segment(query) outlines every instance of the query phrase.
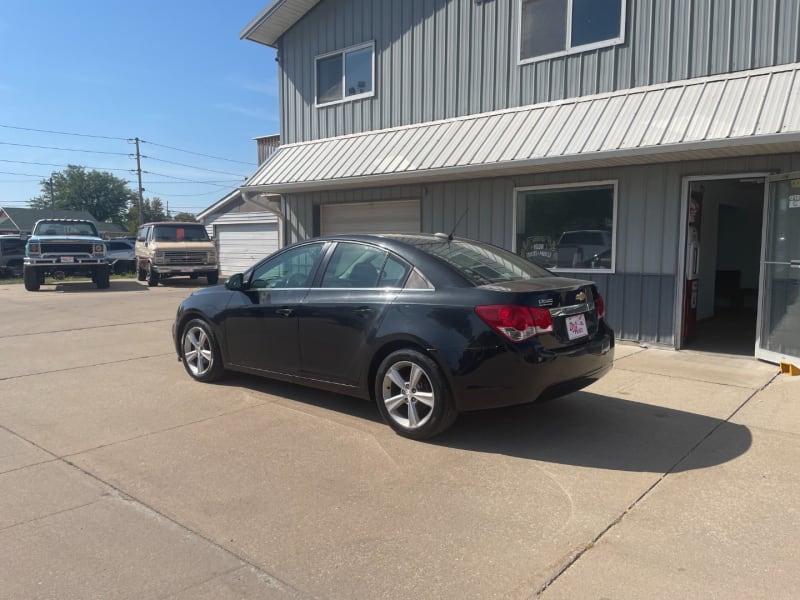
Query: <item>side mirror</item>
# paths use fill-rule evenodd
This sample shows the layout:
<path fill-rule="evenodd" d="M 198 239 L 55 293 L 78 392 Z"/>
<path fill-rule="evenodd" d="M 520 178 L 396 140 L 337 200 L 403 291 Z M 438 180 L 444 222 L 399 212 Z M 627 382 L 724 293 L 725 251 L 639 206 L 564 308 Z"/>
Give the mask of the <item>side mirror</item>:
<path fill-rule="evenodd" d="M 228 290 L 235 291 L 244 291 L 244 279 L 242 273 L 237 273 L 232 276 L 225 282 L 225 286 Z"/>

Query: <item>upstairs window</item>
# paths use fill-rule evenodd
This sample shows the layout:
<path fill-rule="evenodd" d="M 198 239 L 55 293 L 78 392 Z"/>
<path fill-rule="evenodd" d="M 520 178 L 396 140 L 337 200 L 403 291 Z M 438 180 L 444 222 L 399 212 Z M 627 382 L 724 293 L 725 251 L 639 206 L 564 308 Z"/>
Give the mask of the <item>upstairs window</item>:
<path fill-rule="evenodd" d="M 367 97 L 374 95 L 373 85 L 374 63 L 374 43 L 368 43 L 321 56 L 316 58 L 316 106 L 322 106 Z"/>
<path fill-rule="evenodd" d="M 624 42 L 625 20 L 625 0 L 521 0 L 520 55 L 520 62 L 530 62 L 612 45 Z"/>

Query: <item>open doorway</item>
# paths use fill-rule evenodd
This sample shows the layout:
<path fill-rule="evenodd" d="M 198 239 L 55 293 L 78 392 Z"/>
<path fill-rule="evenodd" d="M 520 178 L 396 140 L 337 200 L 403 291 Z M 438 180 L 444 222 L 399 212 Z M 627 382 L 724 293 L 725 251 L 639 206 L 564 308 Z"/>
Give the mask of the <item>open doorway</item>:
<path fill-rule="evenodd" d="M 751 356 L 755 354 L 765 181 L 764 177 L 737 177 L 733 178 L 698 180 L 694 179 L 688 182 L 686 266 L 686 288 L 683 319 L 682 347 L 688 349 Z"/>

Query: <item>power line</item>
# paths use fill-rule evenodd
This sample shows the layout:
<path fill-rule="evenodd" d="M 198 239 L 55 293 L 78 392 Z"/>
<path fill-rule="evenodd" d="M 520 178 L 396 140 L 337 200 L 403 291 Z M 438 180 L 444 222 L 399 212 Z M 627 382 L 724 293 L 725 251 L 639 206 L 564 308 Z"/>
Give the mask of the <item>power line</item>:
<path fill-rule="evenodd" d="M 234 183 L 242 181 L 238 179 L 224 180 L 194 180 L 175 176 L 157 172 L 142 170 L 143 174 L 150 174 L 168 178 L 178 180 L 178 182 L 199 183 L 206 184 L 217 184 Z M 174 182 L 164 182 L 167 183 L 176 183 Z"/>
<path fill-rule="evenodd" d="M 164 163 L 171 164 L 188 168 L 210 172 L 214 173 L 232 175 L 239 177 L 245 178 L 248 176 L 239 173 L 235 173 L 215 170 L 199 167 L 194 166 L 182 163 L 160 159 L 159 158 L 145 155 L 141 155 L 142 158 Z"/>
<path fill-rule="evenodd" d="M 204 192 L 191 194 L 182 194 L 164 193 L 148 189 L 147 191 L 155 195 L 169 197 L 185 197 L 204 196 L 212 194 L 219 194 L 219 190 L 213 190 L 208 192 Z"/>
<path fill-rule="evenodd" d="M 108 136 L 97 135 L 65 132 L 49 130 L 22 127 L 0 124 L 0 127 L 10 129 L 43 133 L 81 137 L 122 141 L 128 141 L 129 138 L 114 137 Z"/>
<path fill-rule="evenodd" d="M 41 175 L 26 173 L 0 171 L 0 174 L 14 175 L 18 176 L 33 177 L 46 179 L 51 175 Z"/>
<path fill-rule="evenodd" d="M 79 166 L 86 169 L 99 170 L 132 172 L 134 169 L 127 169 L 103 167 L 94 167 L 86 165 L 74 165 L 50 163 L 41 162 L 21 161 L 4 159 L 0 159 L 0 162 L 4 162 L 21 164 L 45 166 L 65 167 L 74 166 Z"/>
<path fill-rule="evenodd" d="M 236 163 L 254 166 L 252 162 L 249 162 L 231 159 L 200 153 L 182 149 L 157 143 L 144 140 L 140 140 L 141 143 L 177 151 L 198 156 Z"/>
<path fill-rule="evenodd" d="M 0 142 L 1 145 L 7 145 L 12 146 L 33 148 L 54 150 L 61 151 L 79 152 L 86 153 L 107 155 L 130 156 L 130 153 L 125 153 L 102 151 L 58 147 L 35 145 L 6 142 Z"/>

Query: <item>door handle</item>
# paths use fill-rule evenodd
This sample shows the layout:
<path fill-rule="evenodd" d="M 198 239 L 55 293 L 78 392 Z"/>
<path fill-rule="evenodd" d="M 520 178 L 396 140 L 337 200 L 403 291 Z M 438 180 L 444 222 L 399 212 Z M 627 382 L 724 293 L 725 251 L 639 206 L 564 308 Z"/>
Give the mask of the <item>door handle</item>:
<path fill-rule="evenodd" d="M 800 268 L 800 260 L 796 260 L 794 259 L 790 261 L 790 267 L 793 268 Z"/>
<path fill-rule="evenodd" d="M 356 313 L 362 316 L 365 316 L 375 311 L 374 310 L 374 309 L 368 306 L 362 306 L 355 309 Z"/>
<path fill-rule="evenodd" d="M 276 310 L 276 313 L 284 317 L 289 317 L 293 314 L 294 310 L 291 308 L 281 308 Z"/>

